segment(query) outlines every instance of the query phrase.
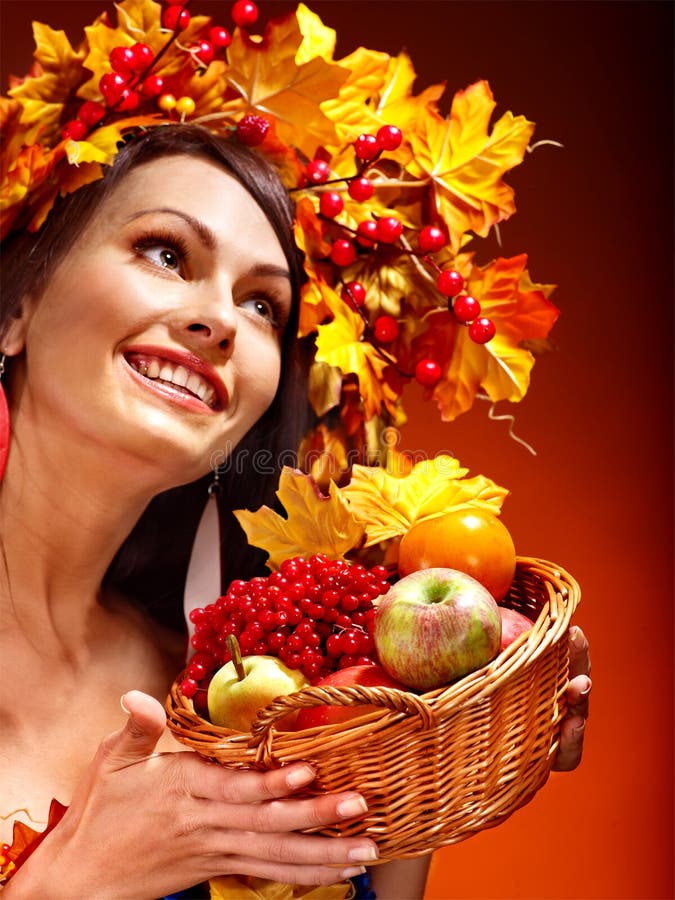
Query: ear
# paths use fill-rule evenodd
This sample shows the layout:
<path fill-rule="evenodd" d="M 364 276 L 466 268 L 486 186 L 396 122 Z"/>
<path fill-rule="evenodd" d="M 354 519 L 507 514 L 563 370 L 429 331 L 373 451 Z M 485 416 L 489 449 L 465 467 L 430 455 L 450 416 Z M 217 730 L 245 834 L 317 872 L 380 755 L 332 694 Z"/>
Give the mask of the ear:
<path fill-rule="evenodd" d="M 18 355 L 24 349 L 27 331 L 35 308 L 35 304 L 31 298 L 26 297 L 21 305 L 20 315 L 11 317 L 0 345 L 0 352 L 10 357 Z"/>

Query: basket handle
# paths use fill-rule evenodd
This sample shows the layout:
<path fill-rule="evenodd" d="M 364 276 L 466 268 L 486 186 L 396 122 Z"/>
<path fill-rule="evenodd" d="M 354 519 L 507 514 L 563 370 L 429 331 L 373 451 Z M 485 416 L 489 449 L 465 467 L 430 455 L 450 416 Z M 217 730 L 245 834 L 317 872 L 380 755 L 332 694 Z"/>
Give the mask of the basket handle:
<path fill-rule="evenodd" d="M 306 688 L 300 691 L 280 697 L 260 711 L 251 725 L 252 740 L 248 743 L 251 748 L 258 748 L 258 755 L 264 757 L 270 754 L 274 723 L 295 710 L 327 705 L 338 706 L 352 706 L 365 705 L 382 707 L 409 717 L 419 716 L 422 730 L 429 730 L 438 724 L 436 714 L 432 707 L 420 697 L 412 693 L 389 688 L 352 685 L 343 687 L 326 686 Z"/>

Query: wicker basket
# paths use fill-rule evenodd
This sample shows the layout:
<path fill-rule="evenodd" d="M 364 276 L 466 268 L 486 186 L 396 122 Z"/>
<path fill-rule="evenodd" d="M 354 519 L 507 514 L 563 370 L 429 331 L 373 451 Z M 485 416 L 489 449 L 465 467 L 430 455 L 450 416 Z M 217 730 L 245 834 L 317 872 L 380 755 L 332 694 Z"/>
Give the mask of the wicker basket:
<path fill-rule="evenodd" d="M 181 695 L 177 679 L 167 700 L 168 723 L 176 738 L 202 755 L 227 766 L 269 768 L 304 759 L 315 767 L 318 775 L 310 793 L 356 789 L 367 799 L 369 810 L 366 818 L 317 830 L 326 835 L 366 835 L 378 843 L 382 860 L 420 856 L 497 824 L 525 802 L 547 781 L 552 756 L 558 747 L 559 725 L 565 711 L 565 695 L 568 679 L 568 626 L 580 598 L 579 585 L 565 572 L 547 561 L 520 557 L 513 586 L 504 603 L 536 620 L 532 630 L 520 637 L 487 666 L 442 689 L 419 695 L 382 688 L 309 688 L 278 700 L 261 711 L 249 734 L 217 727 L 196 714 L 191 701 Z M 293 709 L 328 703 L 336 705 L 374 704 L 382 707 L 344 723 L 293 732 L 276 731 L 273 723 Z"/>

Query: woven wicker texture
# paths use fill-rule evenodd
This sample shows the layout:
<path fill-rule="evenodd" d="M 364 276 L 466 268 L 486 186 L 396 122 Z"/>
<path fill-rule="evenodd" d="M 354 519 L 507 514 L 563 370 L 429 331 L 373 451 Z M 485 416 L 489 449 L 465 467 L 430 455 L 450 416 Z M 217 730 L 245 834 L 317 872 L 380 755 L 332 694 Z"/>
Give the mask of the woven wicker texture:
<path fill-rule="evenodd" d="M 238 733 L 213 725 L 196 714 L 191 701 L 181 695 L 177 679 L 167 700 L 168 724 L 178 740 L 204 756 L 227 766 L 269 768 L 304 759 L 316 768 L 317 778 L 310 792 L 358 790 L 367 800 L 369 811 L 365 818 L 321 829 L 322 834 L 365 835 L 378 842 L 382 862 L 388 859 L 415 857 L 466 838 L 501 821 L 529 799 L 547 780 L 552 756 L 558 747 L 559 725 L 565 713 L 565 695 L 568 679 L 568 625 L 581 597 L 578 585 L 569 574 L 547 561 L 519 557 L 514 583 L 504 603 L 533 619 L 533 629 L 516 640 L 490 664 L 447 687 L 420 695 L 383 688 L 309 688 L 278 700 L 261 711 L 250 733 Z M 382 706 L 348 722 L 297 732 L 277 732 L 273 723 L 293 709 L 329 703 L 338 705 L 373 704 Z"/>

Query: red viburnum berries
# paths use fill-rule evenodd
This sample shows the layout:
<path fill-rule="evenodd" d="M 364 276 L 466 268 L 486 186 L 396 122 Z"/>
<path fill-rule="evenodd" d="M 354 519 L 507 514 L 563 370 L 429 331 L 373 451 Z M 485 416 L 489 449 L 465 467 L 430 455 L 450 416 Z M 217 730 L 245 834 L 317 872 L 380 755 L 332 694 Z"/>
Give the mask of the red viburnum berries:
<path fill-rule="evenodd" d="M 239 141 L 247 146 L 257 146 L 263 142 L 270 127 L 269 121 L 263 117 L 258 115 L 251 114 L 243 117 L 236 126 L 236 133 Z"/>
<path fill-rule="evenodd" d="M 342 560 L 331 560 L 323 554 L 315 554 L 309 558 L 295 557 L 284 562 L 278 571 L 268 576 L 232 582 L 226 594 L 210 605 L 192 610 L 189 617 L 194 626 L 191 645 L 195 651 L 188 665 L 181 690 L 186 697 L 194 697 L 198 689 L 203 689 L 214 672 L 230 658 L 226 640 L 228 633 L 236 636 L 244 655 L 265 654 L 276 656 L 290 668 L 300 669 L 309 680 L 314 681 L 361 658 L 361 664 L 376 662 L 372 630 L 375 612 L 372 600 L 388 591 L 387 572 L 381 565 L 368 570 L 360 564 L 351 565 Z"/>

